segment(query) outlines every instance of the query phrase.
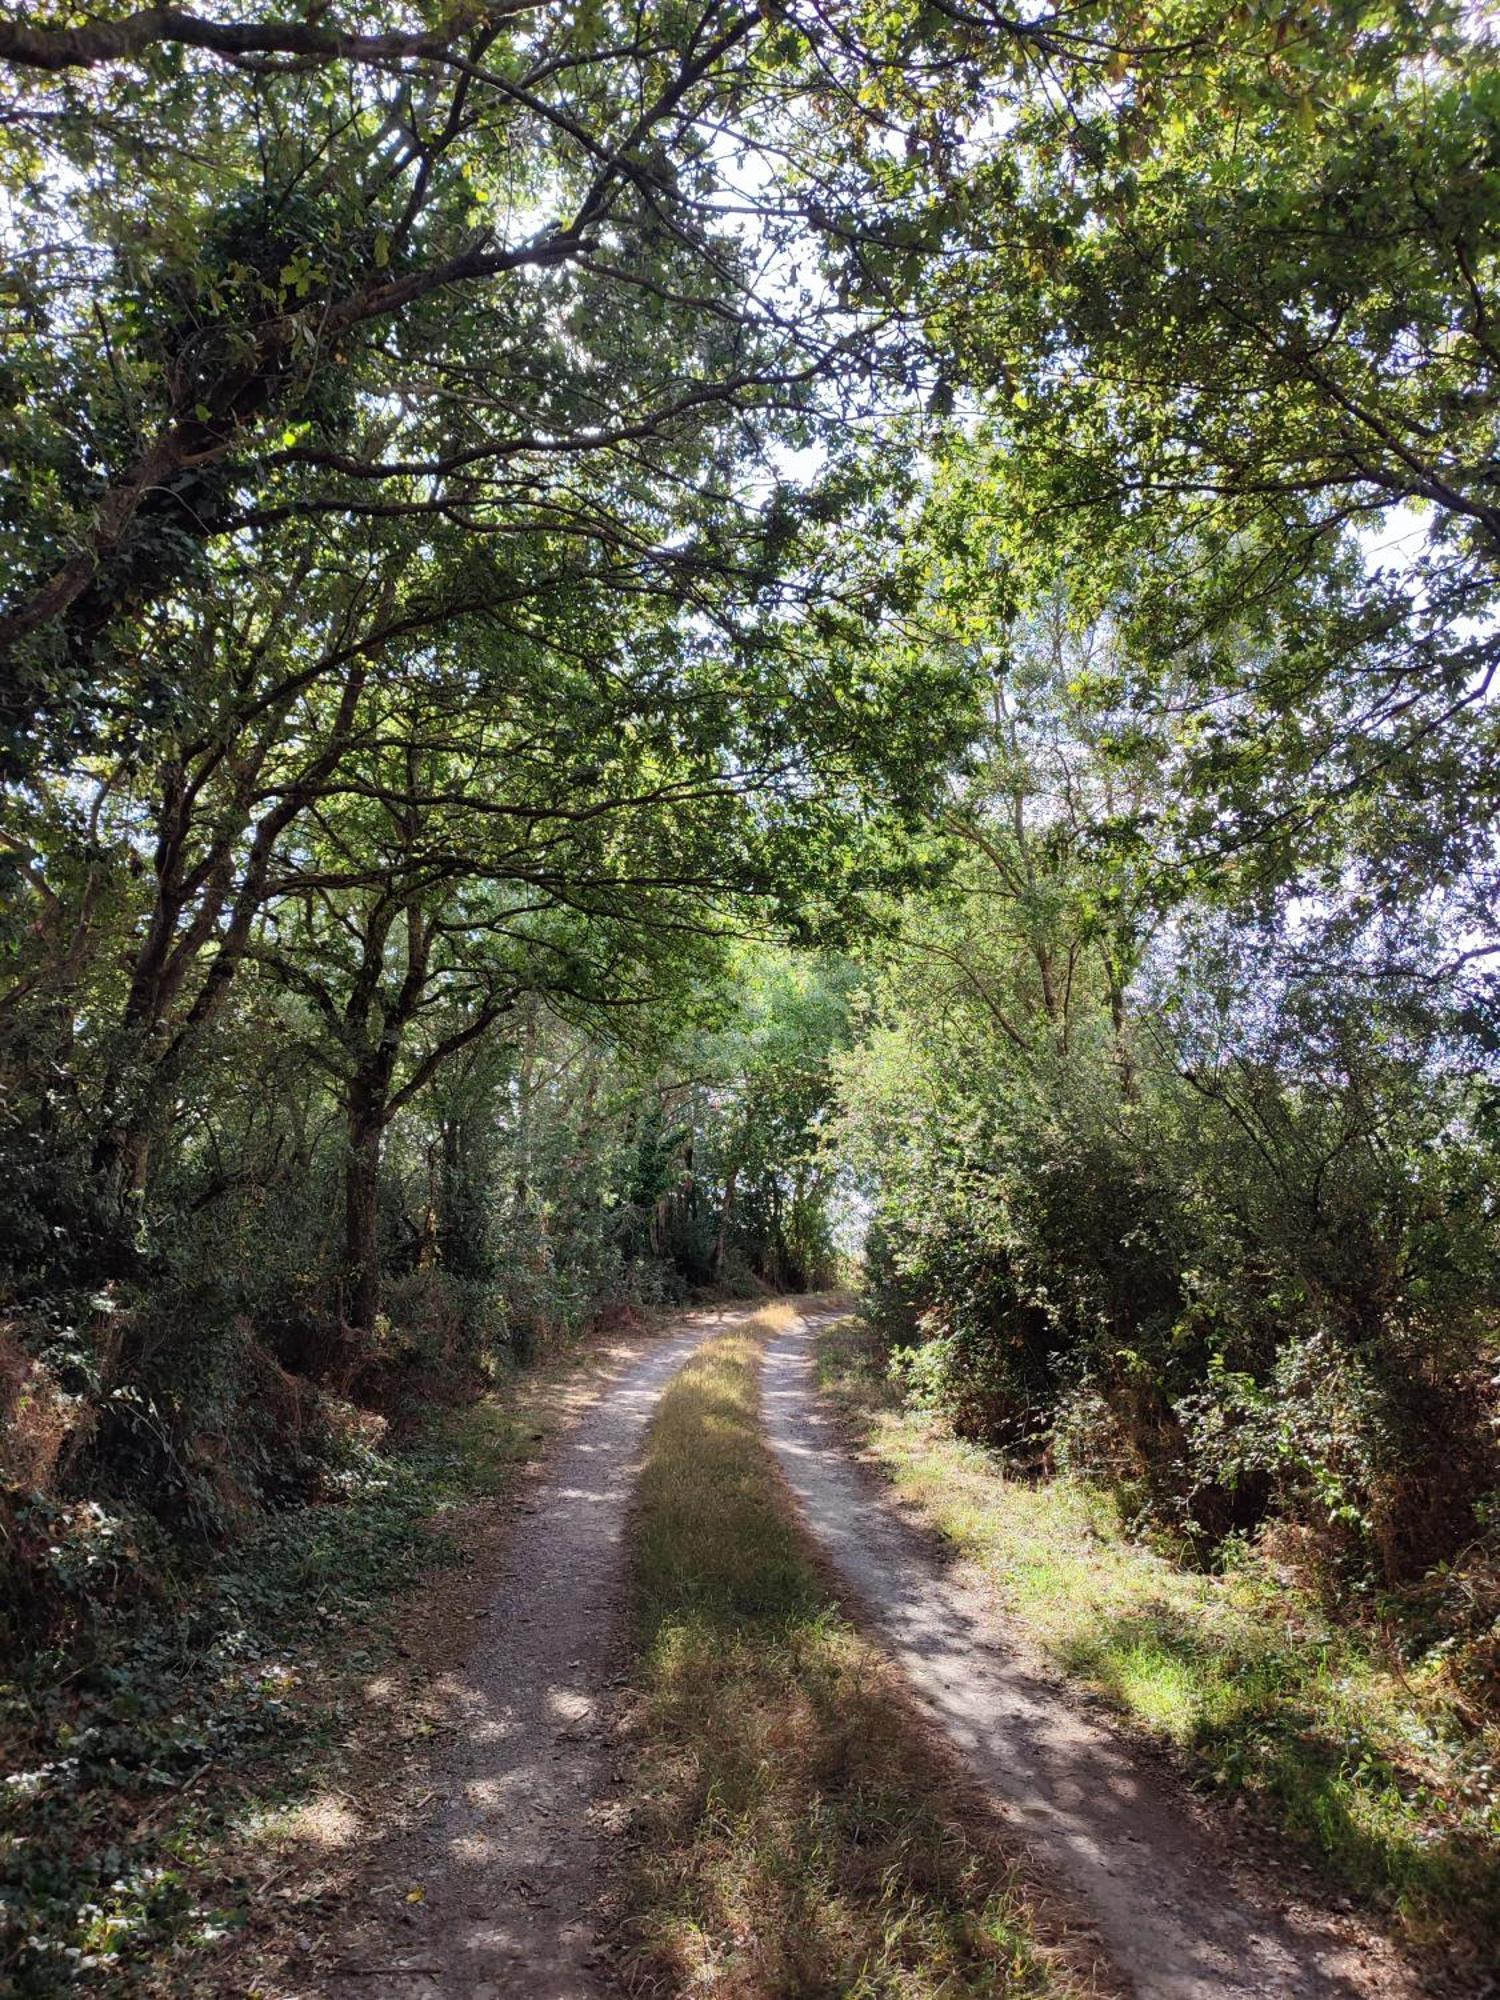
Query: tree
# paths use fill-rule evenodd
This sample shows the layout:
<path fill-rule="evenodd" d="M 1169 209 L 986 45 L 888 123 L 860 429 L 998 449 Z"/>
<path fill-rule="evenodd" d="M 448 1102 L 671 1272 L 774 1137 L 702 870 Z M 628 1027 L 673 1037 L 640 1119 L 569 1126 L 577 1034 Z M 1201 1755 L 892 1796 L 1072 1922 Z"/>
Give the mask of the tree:
<path fill-rule="evenodd" d="M 1494 338 L 1500 221 L 1500 55 L 1488 26 L 1460 6 L 1358 7 L 1332 3 L 1298 11 L 1167 9 L 1155 32 L 1181 50 L 1174 72 L 1121 61 L 1106 89 L 1036 94 L 975 161 L 964 183 L 967 243 L 928 275 L 926 303 L 955 382 L 971 385 L 983 410 L 970 501 L 1000 523 L 1013 582 L 1062 568 L 1073 599 L 1129 621 L 1136 658 L 1189 674 L 1201 710 L 1196 841 L 1205 856 L 1264 857 L 1270 876 L 1358 835 L 1409 888 L 1414 872 L 1456 879 L 1476 855 L 1475 825 L 1491 826 L 1493 620 L 1500 541 L 1492 478 L 1500 410 Z"/>
<path fill-rule="evenodd" d="M 856 230 L 830 207 L 846 123 L 830 60 L 858 79 L 862 44 L 829 32 L 815 7 L 801 20 L 714 0 L 638 12 L 604 4 L 558 12 L 502 3 L 415 26 L 408 17 L 343 26 L 322 8 L 233 23 L 152 9 L 83 27 L 13 24 L 0 51 L 14 94 L 7 113 L 11 263 L 27 269 L 10 296 L 6 607 L 0 610 L 9 768 L 90 744 L 107 717 L 189 705 L 201 662 L 171 645 L 172 605 L 248 554 L 275 570 L 288 523 L 391 531 L 393 561 L 406 527 L 477 548 L 539 534 L 670 570 L 689 597 L 697 576 L 733 575 L 752 591 L 791 577 L 775 548 L 800 503 L 768 470 L 767 447 L 819 443 L 836 475 L 843 417 L 869 407 L 884 308 L 853 304 L 834 267 L 881 244 L 880 203 Z"/>

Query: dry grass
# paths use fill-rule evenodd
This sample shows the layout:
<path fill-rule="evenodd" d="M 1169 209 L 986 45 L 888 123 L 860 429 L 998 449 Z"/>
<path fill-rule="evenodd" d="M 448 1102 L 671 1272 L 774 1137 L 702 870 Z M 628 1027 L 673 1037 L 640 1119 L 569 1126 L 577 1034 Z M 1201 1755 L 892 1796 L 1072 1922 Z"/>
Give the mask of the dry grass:
<path fill-rule="evenodd" d="M 944 1759 L 925 1739 L 888 1666 L 847 1620 L 801 1539 L 759 1432 L 757 1339 L 775 1310 L 705 1347 L 668 1392 L 654 1428 L 633 1522 L 633 1584 L 640 1691 L 633 1740 L 637 1856 L 626 1884 L 626 1980 L 635 1994 L 693 1993 L 711 2000 L 791 2000 L 792 1996 L 839 1995 L 844 2000 L 959 2000 L 959 1996 L 1037 1995 L 1078 1990 L 1036 1941 L 1032 1911 L 1009 1856 L 963 1800 Z"/>

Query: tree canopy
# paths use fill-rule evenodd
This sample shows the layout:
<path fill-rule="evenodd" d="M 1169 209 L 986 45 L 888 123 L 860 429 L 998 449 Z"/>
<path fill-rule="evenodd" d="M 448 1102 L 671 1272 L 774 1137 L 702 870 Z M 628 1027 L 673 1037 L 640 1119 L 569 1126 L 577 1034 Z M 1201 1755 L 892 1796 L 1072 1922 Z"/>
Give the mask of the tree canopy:
<path fill-rule="evenodd" d="M 230 1529 L 216 1453 L 267 1509 L 322 1492 L 355 1410 L 459 1394 L 551 1337 L 675 1297 L 825 1283 L 867 1225 L 866 1296 L 904 1390 L 1028 1466 L 1078 1466 L 1201 1561 L 1285 1527 L 1336 1594 L 1432 1589 L 1496 1532 L 1496 642 L 1500 629 L 1500 42 L 1464 0 L 1091 0 L 1008 9 L 994 0 L 251 0 L 196 10 L 13 7 L 0 29 L 0 1373 L 56 1413 L 58 1493 L 207 1540 Z M 61 1530 L 15 1556 L 39 1627 L 71 1617 Z"/>

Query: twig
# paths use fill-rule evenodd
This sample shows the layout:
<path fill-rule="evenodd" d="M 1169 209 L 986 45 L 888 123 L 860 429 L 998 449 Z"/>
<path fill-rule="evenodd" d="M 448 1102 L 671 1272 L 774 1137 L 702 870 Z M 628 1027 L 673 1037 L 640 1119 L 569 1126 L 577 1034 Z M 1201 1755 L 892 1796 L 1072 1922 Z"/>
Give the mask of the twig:
<path fill-rule="evenodd" d="M 193 1773 L 187 1780 L 159 1800 L 147 1811 L 139 1817 L 136 1823 L 138 1827 L 149 1825 L 168 1807 L 177 1804 L 214 1766 L 214 1761 L 210 1760 Z"/>
<path fill-rule="evenodd" d="M 437 1965 L 371 1965 L 339 1964 L 329 1969 L 336 1976 L 381 1976 L 407 1974 L 422 1976 L 439 1976 L 445 1968 Z"/>

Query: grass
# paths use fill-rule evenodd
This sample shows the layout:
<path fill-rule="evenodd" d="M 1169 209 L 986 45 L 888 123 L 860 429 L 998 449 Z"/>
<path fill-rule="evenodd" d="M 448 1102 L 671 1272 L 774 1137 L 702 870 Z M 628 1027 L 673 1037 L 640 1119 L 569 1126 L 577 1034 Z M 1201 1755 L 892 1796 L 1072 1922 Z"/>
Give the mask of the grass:
<path fill-rule="evenodd" d="M 756 1334 L 775 1318 L 775 1308 L 747 1327 L 709 1342 L 669 1388 L 655 1423 L 633 1518 L 632 1575 L 639 1697 L 634 1724 L 635 1858 L 626 1883 L 626 1978 L 636 1994 L 688 1993 L 710 2000 L 785 2000 L 838 1995 L 843 2000 L 960 2000 L 960 1996 L 1038 1995 L 1077 1990 L 1037 1943 L 1031 1910 L 1010 1858 L 962 1802 L 944 1760 L 927 1744 L 879 1654 L 848 1622 L 796 1529 L 784 1491 L 760 1437 Z"/>
<path fill-rule="evenodd" d="M 1418 1670 L 1395 1663 L 1354 1626 L 1332 1623 L 1326 1610 L 1253 1552 L 1215 1576 L 1188 1569 L 1126 1534 L 1108 1496 L 1077 1482 L 1012 1480 L 994 1455 L 955 1439 L 927 1415 L 902 1408 L 867 1332 L 852 1319 L 827 1331 L 820 1344 L 821 1380 L 850 1414 L 887 1477 L 957 1552 L 981 1566 L 1029 1641 L 1133 1724 L 1175 1747 L 1194 1778 L 1245 1801 L 1261 1821 L 1297 1842 L 1335 1886 L 1390 1913 L 1414 1940 L 1473 1955 L 1492 1952 L 1500 1918 L 1500 1730 L 1473 1726 L 1444 1684 L 1440 1661 Z"/>
<path fill-rule="evenodd" d="M 348 1469 L 343 1498 L 270 1517 L 238 1543 L 97 1626 L 84 1653 L 35 1655 L 0 1666 L 0 1746 L 8 1776 L 0 1786 L 0 1990 L 24 2000 L 80 1991 L 121 1995 L 168 1990 L 244 1925 L 256 1886 L 232 1875 L 232 1857 L 263 1828 L 295 1812 L 338 1775 L 363 1712 L 362 1688 L 390 1659 L 395 1601 L 462 1552 L 444 1524 L 458 1509 L 502 1493 L 550 1429 L 567 1363 L 460 1410 L 435 1415 L 410 1449 L 366 1453 Z"/>

